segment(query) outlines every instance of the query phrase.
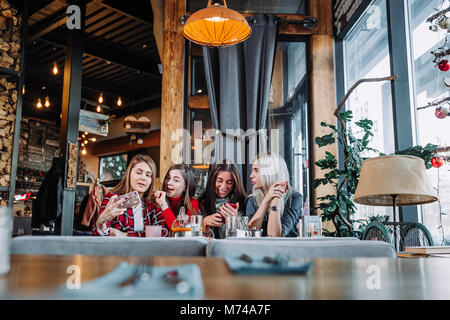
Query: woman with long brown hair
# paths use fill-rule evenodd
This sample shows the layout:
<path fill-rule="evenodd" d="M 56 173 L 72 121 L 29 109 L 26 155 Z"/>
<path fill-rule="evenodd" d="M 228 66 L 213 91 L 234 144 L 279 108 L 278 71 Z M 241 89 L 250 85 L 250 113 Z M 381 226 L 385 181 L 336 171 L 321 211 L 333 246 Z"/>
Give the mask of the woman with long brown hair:
<path fill-rule="evenodd" d="M 110 193 L 106 194 L 102 202 L 97 220 L 93 227 L 92 234 L 100 236 L 124 236 L 145 237 L 145 225 L 164 225 L 165 222 L 160 210 L 152 200 L 155 182 L 155 177 L 156 167 L 154 162 L 148 155 L 138 154 L 131 160 L 121 181 Z M 138 206 L 131 208 L 121 209 L 120 206 L 125 200 L 116 200 L 119 196 L 133 191 L 137 191 L 141 200 Z"/>
<path fill-rule="evenodd" d="M 197 214 L 199 206 L 198 200 L 192 197 L 195 195 L 195 180 L 191 169 L 186 165 L 182 164 L 178 164 L 170 167 L 163 181 L 163 191 L 157 191 L 154 193 L 155 197 L 155 201 L 162 211 L 162 214 L 166 222 L 166 226 L 171 232 L 171 227 L 176 218 L 177 217 L 181 207 L 185 208 L 186 212 L 189 216 Z"/>
<path fill-rule="evenodd" d="M 234 164 L 225 160 L 223 163 L 217 163 L 210 166 L 205 191 L 199 200 L 201 214 L 204 216 L 202 226 L 203 234 L 213 236 L 216 238 L 224 238 L 224 224 L 226 216 L 244 215 L 246 195 L 239 171 Z"/>

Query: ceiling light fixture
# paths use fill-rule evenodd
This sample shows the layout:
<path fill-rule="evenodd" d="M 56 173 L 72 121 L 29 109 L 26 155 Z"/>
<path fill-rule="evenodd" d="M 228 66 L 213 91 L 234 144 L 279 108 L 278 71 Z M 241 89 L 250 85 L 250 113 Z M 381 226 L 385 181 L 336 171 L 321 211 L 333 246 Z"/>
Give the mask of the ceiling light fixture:
<path fill-rule="evenodd" d="M 59 71 L 56 61 L 53 65 L 52 73 L 55 75 L 56 75 L 60 72 Z"/>
<path fill-rule="evenodd" d="M 223 6 L 217 3 L 211 6 L 211 0 L 209 0 L 206 8 L 198 11 L 191 15 L 183 27 L 183 33 L 184 37 L 193 42 L 202 45 L 206 45 L 215 47 L 220 46 L 230 46 L 244 41 L 250 37 L 252 31 L 246 19 L 238 12 L 228 8 L 225 0 Z"/>

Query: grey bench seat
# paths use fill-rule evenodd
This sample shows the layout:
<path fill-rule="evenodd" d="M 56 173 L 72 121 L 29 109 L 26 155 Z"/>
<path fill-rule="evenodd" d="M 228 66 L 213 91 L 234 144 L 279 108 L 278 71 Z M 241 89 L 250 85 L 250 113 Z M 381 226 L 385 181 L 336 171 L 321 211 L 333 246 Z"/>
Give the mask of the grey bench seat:
<path fill-rule="evenodd" d="M 325 239 L 317 241 L 292 239 L 291 241 L 286 240 L 266 239 L 262 240 L 240 239 L 226 239 L 222 240 L 214 240 L 209 243 L 206 252 L 209 257 L 224 257 L 228 255 L 243 253 L 261 255 L 274 255 L 280 253 L 287 254 L 293 257 L 308 258 L 342 258 L 365 257 L 383 257 L 396 258 L 395 249 L 390 244 L 380 241 L 372 241 L 338 240 L 329 240 Z"/>
<path fill-rule="evenodd" d="M 107 255 L 130 256 L 206 256 L 205 250 L 208 240 L 202 237 L 197 238 L 149 238 L 115 237 L 96 237 L 48 236 L 23 236 L 11 238 L 11 254 L 38 254 L 61 255 L 83 254 L 84 255 Z"/>

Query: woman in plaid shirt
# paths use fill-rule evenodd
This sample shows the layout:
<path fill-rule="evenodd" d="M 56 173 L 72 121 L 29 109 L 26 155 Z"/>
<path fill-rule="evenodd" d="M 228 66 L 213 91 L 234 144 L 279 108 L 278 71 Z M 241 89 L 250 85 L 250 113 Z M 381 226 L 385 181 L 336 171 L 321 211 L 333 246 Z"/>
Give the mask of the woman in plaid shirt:
<path fill-rule="evenodd" d="M 153 160 L 149 156 L 140 154 L 133 158 L 127 168 L 123 178 L 117 186 L 109 193 L 104 198 L 101 205 L 98 218 L 92 229 L 93 235 L 102 236 L 122 236 L 145 237 L 145 225 L 160 225 L 164 226 L 165 222 L 161 211 L 152 200 L 154 188 L 156 167 Z M 137 206 L 133 208 L 121 209 L 117 207 L 125 200 L 114 200 L 119 196 L 133 191 L 137 191 L 141 199 L 141 206 Z"/>

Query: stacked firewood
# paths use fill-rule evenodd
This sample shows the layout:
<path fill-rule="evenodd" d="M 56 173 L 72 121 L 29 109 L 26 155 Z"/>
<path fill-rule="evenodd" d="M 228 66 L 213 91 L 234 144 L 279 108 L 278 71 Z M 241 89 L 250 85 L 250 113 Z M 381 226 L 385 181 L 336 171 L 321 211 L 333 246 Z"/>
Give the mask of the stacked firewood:
<path fill-rule="evenodd" d="M 14 133 L 15 115 L 18 96 L 17 79 L 0 71 L 0 186 L 8 187 L 10 183 L 11 165 Z M 6 0 L 0 0 L 0 67 L 3 68 L 19 71 L 20 63 L 20 39 L 21 17 L 17 9 L 13 8 Z"/>

